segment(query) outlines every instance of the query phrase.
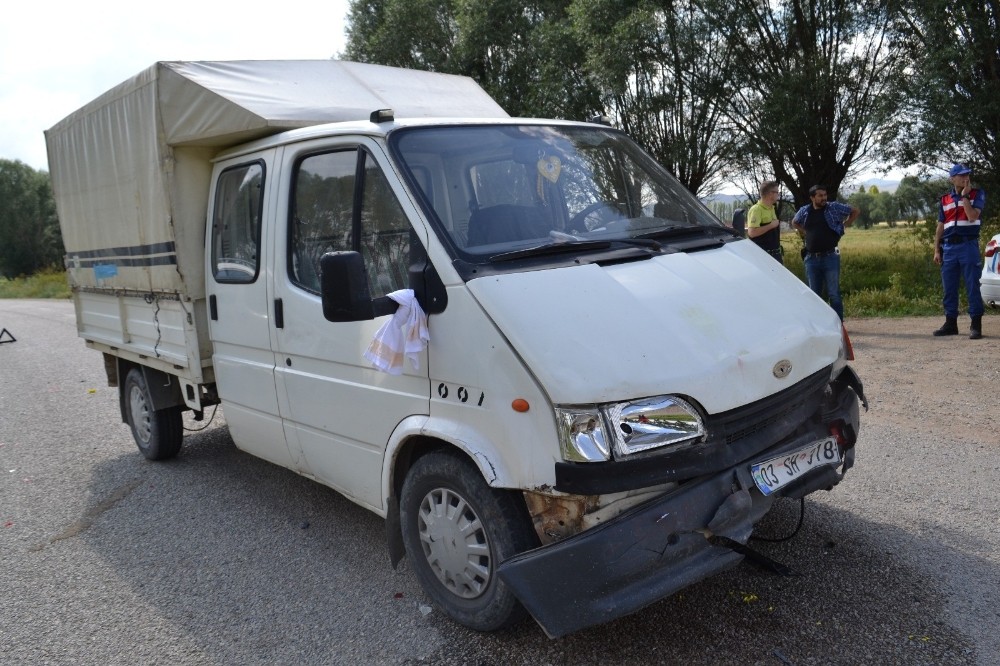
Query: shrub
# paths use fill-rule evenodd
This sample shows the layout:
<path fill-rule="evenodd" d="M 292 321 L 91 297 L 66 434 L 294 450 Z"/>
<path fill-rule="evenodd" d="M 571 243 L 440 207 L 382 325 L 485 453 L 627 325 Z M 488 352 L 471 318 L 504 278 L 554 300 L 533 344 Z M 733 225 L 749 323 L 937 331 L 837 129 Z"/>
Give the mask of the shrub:
<path fill-rule="evenodd" d="M 48 269 L 31 276 L 8 279 L 0 278 L 0 298 L 69 298 L 71 293 L 65 272 L 55 269 Z"/>

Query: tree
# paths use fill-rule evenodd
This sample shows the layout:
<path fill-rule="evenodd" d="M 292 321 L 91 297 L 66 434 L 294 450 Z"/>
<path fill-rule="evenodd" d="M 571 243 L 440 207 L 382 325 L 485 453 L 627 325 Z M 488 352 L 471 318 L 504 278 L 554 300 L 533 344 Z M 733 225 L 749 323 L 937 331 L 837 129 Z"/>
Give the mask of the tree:
<path fill-rule="evenodd" d="M 856 225 L 862 228 L 867 229 L 871 227 L 873 222 L 872 216 L 872 212 L 875 205 L 875 196 L 871 194 L 862 186 L 859 190 L 853 193 L 848 197 L 847 202 L 852 205 L 858 208 L 860 212 L 856 220 Z"/>
<path fill-rule="evenodd" d="M 0 217 L 0 275 L 9 278 L 32 274 L 43 268 L 59 264 L 64 253 L 49 176 L 47 172 L 35 170 L 18 160 L 13 161 L 0 159 Z"/>
<path fill-rule="evenodd" d="M 584 54 L 574 35 L 568 14 L 569 0 L 537 0 L 528 3 L 511 0 L 480 0 L 473 2 L 458 0 L 351 0 L 345 57 L 359 61 L 471 76 L 511 115 L 585 119 L 601 110 L 598 91 L 585 75 L 583 64 Z"/>
<path fill-rule="evenodd" d="M 873 186 L 874 192 L 869 192 L 873 199 L 871 214 L 872 223 L 886 222 L 891 227 L 895 227 L 898 219 L 898 207 L 895 201 L 894 195 L 890 192 L 880 192 Z"/>
<path fill-rule="evenodd" d="M 719 27 L 727 37 L 738 72 L 730 112 L 731 120 L 745 138 L 741 152 L 751 165 L 766 164 L 777 179 L 787 186 L 798 204 L 808 203 L 808 187 L 823 183 L 833 199 L 845 177 L 870 163 L 898 130 L 895 119 L 905 63 L 902 46 L 894 43 L 888 29 L 891 7 L 873 0 L 703 0 L 713 8 Z"/>
<path fill-rule="evenodd" d="M 895 193 L 895 198 L 899 213 L 902 218 L 912 223 L 936 214 L 938 197 L 948 189 L 949 185 L 947 181 L 941 180 L 930 181 L 922 180 L 916 176 L 905 176 L 900 182 Z"/>
<path fill-rule="evenodd" d="M 348 41 L 344 55 L 351 60 L 377 63 L 392 66 L 453 73 L 456 32 L 452 0 L 409 0 L 402 2 L 395 0 L 351 0 L 348 18 Z"/>
<path fill-rule="evenodd" d="M 695 1 L 650 0 L 634 3 L 622 3 L 617 0 L 574 0 L 571 10 L 579 41 L 586 47 L 588 71 L 600 86 L 603 101 L 620 127 L 643 145 L 690 190 L 703 195 L 713 192 L 721 183 L 724 167 L 731 158 L 733 139 L 724 115 L 733 68 L 727 45 L 715 28 L 715 18 Z"/>
<path fill-rule="evenodd" d="M 967 162 L 976 172 L 976 178 L 990 189 L 1000 185 L 1000 35 L 1000 0 L 898 0 L 901 4 L 897 25 L 914 65 L 908 92 L 912 110 L 906 119 L 905 130 L 896 146 L 896 158 L 903 163 L 917 162 L 932 167 L 946 167 L 954 162 Z"/>
<path fill-rule="evenodd" d="M 630 134 L 693 191 L 709 194 L 719 185 L 731 142 L 724 115 L 730 69 L 711 62 L 728 62 L 710 16 L 692 2 L 651 1 L 624 5 L 612 0 L 481 0 L 475 3 L 452 0 L 352 0 L 346 56 L 356 60 L 472 76 L 510 115 L 583 119 L 608 111 L 620 128 Z"/>

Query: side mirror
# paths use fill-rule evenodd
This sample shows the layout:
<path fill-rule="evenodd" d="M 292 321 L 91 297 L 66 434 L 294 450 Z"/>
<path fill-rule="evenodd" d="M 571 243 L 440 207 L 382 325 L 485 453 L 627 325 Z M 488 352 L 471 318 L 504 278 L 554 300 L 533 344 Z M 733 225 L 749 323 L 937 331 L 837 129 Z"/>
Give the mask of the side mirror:
<path fill-rule="evenodd" d="M 324 254 L 320 260 L 320 282 L 323 313 L 326 320 L 334 322 L 343 322 L 371 320 L 375 318 L 375 311 L 362 256 L 357 251 L 339 251 Z"/>

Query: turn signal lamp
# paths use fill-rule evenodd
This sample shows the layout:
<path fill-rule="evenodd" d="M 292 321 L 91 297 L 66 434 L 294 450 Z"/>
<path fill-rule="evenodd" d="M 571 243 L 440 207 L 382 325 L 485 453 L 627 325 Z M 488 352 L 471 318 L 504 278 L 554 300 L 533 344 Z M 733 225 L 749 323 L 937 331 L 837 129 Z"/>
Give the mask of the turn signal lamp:
<path fill-rule="evenodd" d="M 522 413 L 529 411 L 530 405 L 525 399 L 519 398 L 512 401 L 511 406 L 514 411 Z"/>
<path fill-rule="evenodd" d="M 842 322 L 842 337 L 845 356 L 846 360 L 853 361 L 855 358 L 852 344 L 845 326 Z"/>

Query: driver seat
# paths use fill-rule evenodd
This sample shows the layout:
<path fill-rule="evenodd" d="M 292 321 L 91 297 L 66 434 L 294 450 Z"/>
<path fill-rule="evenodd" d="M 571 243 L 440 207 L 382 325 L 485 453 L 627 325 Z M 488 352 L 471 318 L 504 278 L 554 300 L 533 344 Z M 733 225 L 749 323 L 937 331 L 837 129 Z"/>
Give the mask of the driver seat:
<path fill-rule="evenodd" d="M 551 228 L 540 209 L 536 207 L 510 204 L 501 204 L 472 211 L 468 226 L 468 246 L 476 246 L 547 237 Z"/>

